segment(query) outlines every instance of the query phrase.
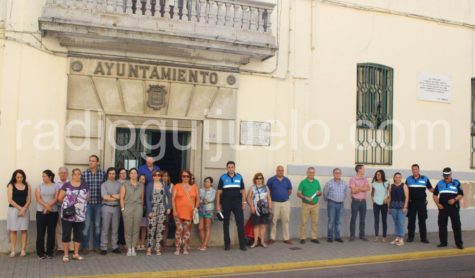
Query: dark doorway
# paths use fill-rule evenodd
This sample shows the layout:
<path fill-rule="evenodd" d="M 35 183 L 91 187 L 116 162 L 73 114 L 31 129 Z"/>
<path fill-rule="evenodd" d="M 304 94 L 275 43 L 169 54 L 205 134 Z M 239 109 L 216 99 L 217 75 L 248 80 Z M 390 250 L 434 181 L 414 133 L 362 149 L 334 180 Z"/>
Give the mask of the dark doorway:
<path fill-rule="evenodd" d="M 135 129 L 135 136 L 130 128 L 117 128 L 116 136 L 115 157 L 115 163 L 117 168 L 123 167 L 127 169 L 139 167 L 145 163 L 145 154 L 150 154 L 155 157 L 159 157 L 159 160 L 154 163 L 163 170 L 167 170 L 173 183 L 179 182 L 179 174 L 181 170 L 189 168 L 188 157 L 189 150 L 186 147 L 190 139 L 191 132 L 181 131 L 171 131 L 147 130 L 141 134 L 139 129 Z"/>

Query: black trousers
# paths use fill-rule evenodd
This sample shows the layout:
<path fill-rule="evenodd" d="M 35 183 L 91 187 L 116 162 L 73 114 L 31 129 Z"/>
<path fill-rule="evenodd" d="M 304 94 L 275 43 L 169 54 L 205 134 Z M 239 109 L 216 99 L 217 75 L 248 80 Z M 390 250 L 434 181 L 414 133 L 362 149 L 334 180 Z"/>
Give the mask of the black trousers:
<path fill-rule="evenodd" d="M 447 207 L 439 211 L 438 217 L 439 235 L 440 243 L 446 245 L 448 240 L 448 234 L 447 230 L 448 220 L 450 218 L 454 235 L 456 245 L 463 245 L 462 236 L 460 216 L 459 212 L 459 208 L 451 206 L 447 206 Z"/>
<path fill-rule="evenodd" d="M 407 218 L 408 216 L 408 238 L 413 240 L 415 235 L 416 221 L 416 215 L 418 219 L 419 228 L 419 232 L 421 241 L 427 240 L 427 231 L 426 227 L 427 211 L 427 201 L 424 199 L 417 200 L 411 200 L 409 201 Z"/>
<path fill-rule="evenodd" d="M 58 212 L 52 212 L 45 214 L 41 212 L 37 212 L 36 215 L 37 233 L 36 244 L 37 256 L 43 256 L 47 255 L 52 257 L 54 255 L 55 241 L 56 227 L 58 219 Z M 45 236 L 47 233 L 46 248 L 46 253 L 45 250 Z"/>
<path fill-rule="evenodd" d="M 224 219 L 223 224 L 224 242 L 226 247 L 230 247 L 230 239 L 229 232 L 230 216 L 233 212 L 238 232 L 239 242 L 240 247 L 244 247 L 246 246 L 244 234 L 244 217 L 242 207 L 242 200 L 236 201 L 231 201 L 223 200 L 222 205 L 222 210 Z"/>

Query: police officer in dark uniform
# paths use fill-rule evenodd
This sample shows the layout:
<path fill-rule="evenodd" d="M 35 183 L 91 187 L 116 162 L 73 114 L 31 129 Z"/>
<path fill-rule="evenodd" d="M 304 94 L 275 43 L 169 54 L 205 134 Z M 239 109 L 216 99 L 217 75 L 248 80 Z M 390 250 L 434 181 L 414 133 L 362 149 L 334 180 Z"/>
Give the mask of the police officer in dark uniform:
<path fill-rule="evenodd" d="M 216 208 L 218 212 L 222 211 L 223 217 L 223 227 L 225 250 L 230 250 L 230 239 L 229 232 L 230 216 L 232 211 L 234 216 L 238 232 L 240 249 L 243 251 L 247 251 L 244 234 L 244 216 L 243 212 L 246 206 L 246 199 L 244 183 L 242 176 L 238 173 L 235 172 L 235 164 L 232 160 L 226 163 L 227 173 L 221 176 L 218 185 L 218 189 L 216 199 Z"/>
<path fill-rule="evenodd" d="M 421 242 L 425 243 L 429 243 L 427 236 L 426 222 L 427 216 L 427 200 L 426 189 L 432 192 L 434 191 L 429 179 L 426 176 L 420 175 L 420 168 L 418 164 L 413 164 L 411 167 L 412 173 L 413 175 L 406 178 L 406 183 L 409 189 L 409 196 L 408 215 L 407 213 L 408 221 L 408 235 L 407 242 L 413 242 L 414 240 L 416 224 L 416 217 L 417 215 L 419 226 L 419 230 Z"/>
<path fill-rule="evenodd" d="M 457 180 L 452 178 L 451 168 L 443 168 L 443 179 L 438 182 L 434 190 L 434 201 L 439 209 L 438 222 L 440 243 L 438 247 L 447 247 L 447 232 L 448 218 L 450 217 L 456 245 L 460 249 L 464 249 L 462 238 L 461 224 L 459 211 L 460 209 L 459 201 L 463 198 L 463 191 L 460 182 Z"/>

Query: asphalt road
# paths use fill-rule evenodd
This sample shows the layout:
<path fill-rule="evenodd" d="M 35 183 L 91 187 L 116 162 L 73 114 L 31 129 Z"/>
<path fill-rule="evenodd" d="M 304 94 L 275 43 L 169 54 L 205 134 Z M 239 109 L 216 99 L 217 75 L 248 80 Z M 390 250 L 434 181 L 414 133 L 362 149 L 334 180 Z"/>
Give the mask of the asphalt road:
<path fill-rule="evenodd" d="M 360 278 L 367 277 L 402 278 L 406 277 L 449 278 L 455 277 L 460 278 L 465 277 L 470 278 L 475 277 L 475 255 L 468 255 L 466 256 L 460 256 L 423 260 L 404 261 L 396 262 L 368 264 L 339 267 L 300 270 L 276 272 L 259 273 L 231 276 L 240 278 L 244 277 L 255 278 L 263 277 L 282 278 L 325 277 L 343 277 Z"/>

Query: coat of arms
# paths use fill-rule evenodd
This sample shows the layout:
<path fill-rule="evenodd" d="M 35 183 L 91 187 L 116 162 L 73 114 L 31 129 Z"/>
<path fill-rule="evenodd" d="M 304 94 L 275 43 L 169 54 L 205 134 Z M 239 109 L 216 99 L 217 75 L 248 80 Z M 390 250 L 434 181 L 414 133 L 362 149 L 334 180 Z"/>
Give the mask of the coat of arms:
<path fill-rule="evenodd" d="M 151 108 L 155 110 L 159 110 L 165 106 L 166 104 L 165 96 L 167 92 L 165 86 L 157 85 L 149 85 L 149 88 L 147 92 L 148 94 L 148 98 L 147 105 Z"/>

